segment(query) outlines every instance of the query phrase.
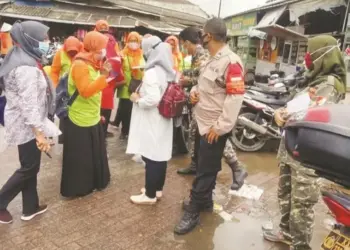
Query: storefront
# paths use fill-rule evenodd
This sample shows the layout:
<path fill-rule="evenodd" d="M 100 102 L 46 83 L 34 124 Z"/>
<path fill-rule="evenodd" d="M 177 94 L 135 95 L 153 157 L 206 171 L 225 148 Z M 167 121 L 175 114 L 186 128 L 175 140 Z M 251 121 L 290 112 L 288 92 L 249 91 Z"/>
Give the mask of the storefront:
<path fill-rule="evenodd" d="M 246 69 L 251 69 L 255 66 L 257 57 L 257 51 L 259 44 L 259 39 L 253 38 L 249 36 L 249 31 L 250 33 L 251 28 L 255 26 L 257 21 L 256 13 L 250 13 L 243 15 L 234 17 L 227 20 L 226 21 L 227 26 L 228 30 L 228 34 L 231 39 L 229 43 L 231 49 L 237 53 L 241 58 L 243 62 Z"/>
<path fill-rule="evenodd" d="M 258 24 L 258 25 L 253 28 L 266 33 L 266 38 L 259 41 L 259 47 L 256 68 L 256 74 L 269 74 L 270 71 L 276 70 L 283 71 L 287 74 L 294 73 L 297 65 L 303 63 L 304 57 L 307 50 L 307 37 L 303 35 L 304 31 L 302 27 L 292 27 L 286 28 L 277 24 L 279 18 L 283 15 L 286 10 L 286 5 L 269 11 L 265 14 Z"/>

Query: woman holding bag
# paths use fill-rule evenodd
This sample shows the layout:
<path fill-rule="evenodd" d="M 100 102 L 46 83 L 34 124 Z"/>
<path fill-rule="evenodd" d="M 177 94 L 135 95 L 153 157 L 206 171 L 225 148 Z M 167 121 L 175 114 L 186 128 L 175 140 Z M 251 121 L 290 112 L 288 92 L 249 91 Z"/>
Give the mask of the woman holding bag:
<path fill-rule="evenodd" d="M 132 113 L 130 132 L 127 149 L 127 154 L 132 154 L 141 155 L 143 160 L 146 164 L 146 173 L 145 188 L 143 188 L 140 195 L 131 196 L 131 201 L 136 204 L 155 204 L 158 198 L 162 197 L 162 192 L 166 176 L 167 161 L 171 160 L 172 154 L 173 126 L 173 120 L 165 118 L 159 113 L 158 106 L 167 88 L 169 81 L 173 81 L 176 77 L 176 73 L 173 69 L 173 61 L 170 46 L 162 42 L 159 37 L 153 36 L 148 38 L 144 38 L 142 42 L 142 47 L 147 58 L 147 62 L 145 66 L 145 73 L 139 89 L 131 95 L 131 99 L 134 103 Z"/>
<path fill-rule="evenodd" d="M 130 101 L 131 89 L 143 78 L 143 71 L 139 68 L 145 64 L 141 47 L 141 39 L 140 35 L 136 32 L 131 32 L 128 36 L 126 46 L 122 52 L 123 60 L 123 69 L 125 76 L 125 80 L 126 84 L 118 90 L 119 105 L 118 110 L 120 117 L 122 125 L 120 140 L 126 140 L 129 134 L 131 114 L 132 108 L 132 102 Z"/>

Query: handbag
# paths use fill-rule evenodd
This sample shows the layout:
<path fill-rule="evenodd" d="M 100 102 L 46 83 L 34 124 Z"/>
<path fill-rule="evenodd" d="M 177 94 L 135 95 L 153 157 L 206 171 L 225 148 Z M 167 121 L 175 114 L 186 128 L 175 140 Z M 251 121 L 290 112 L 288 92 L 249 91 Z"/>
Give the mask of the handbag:
<path fill-rule="evenodd" d="M 184 105 L 185 107 L 186 101 L 186 96 L 184 91 L 180 85 L 175 82 L 169 82 L 166 90 L 158 106 L 159 113 L 165 118 L 169 118 L 168 119 L 182 116 Z"/>
<path fill-rule="evenodd" d="M 139 87 L 142 81 L 142 80 L 135 79 L 132 75 L 131 73 L 131 80 L 128 87 L 128 90 L 130 94 L 136 92 L 136 91 Z M 131 67 L 130 61 L 128 55 L 127 57 L 128 63 L 131 70 L 132 70 Z"/>

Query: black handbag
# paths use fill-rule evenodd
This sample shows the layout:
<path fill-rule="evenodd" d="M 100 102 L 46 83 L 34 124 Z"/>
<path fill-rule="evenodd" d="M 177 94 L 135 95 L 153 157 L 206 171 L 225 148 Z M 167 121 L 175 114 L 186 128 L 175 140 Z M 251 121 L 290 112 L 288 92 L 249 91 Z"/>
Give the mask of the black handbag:
<path fill-rule="evenodd" d="M 142 81 L 142 80 L 135 79 L 132 75 L 131 77 L 131 80 L 128 87 L 128 90 L 130 94 L 136 92 L 136 91 L 139 87 Z M 130 69 L 131 70 L 132 70 L 131 66 L 128 55 L 127 57 L 128 62 Z"/>
<path fill-rule="evenodd" d="M 136 92 L 136 91 L 139 87 L 141 84 L 142 80 L 139 80 L 132 78 L 129 85 L 128 89 L 130 94 Z"/>

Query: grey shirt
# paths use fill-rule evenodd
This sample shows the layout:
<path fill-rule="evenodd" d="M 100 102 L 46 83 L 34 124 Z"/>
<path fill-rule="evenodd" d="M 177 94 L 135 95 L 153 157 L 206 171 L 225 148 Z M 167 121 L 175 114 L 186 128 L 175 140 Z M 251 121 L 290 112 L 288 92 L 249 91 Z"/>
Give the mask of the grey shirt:
<path fill-rule="evenodd" d="M 56 136 L 60 134 L 60 132 L 54 124 L 47 118 L 48 114 L 48 108 L 47 99 L 48 89 L 46 81 L 42 71 L 36 67 L 28 66 L 21 66 L 12 70 L 8 75 L 4 77 L 5 87 L 5 94 L 7 101 L 5 109 L 5 136 L 6 140 L 9 145 L 20 145 L 28 142 L 36 138 L 32 128 L 36 128 L 41 131 L 47 136 Z"/>

